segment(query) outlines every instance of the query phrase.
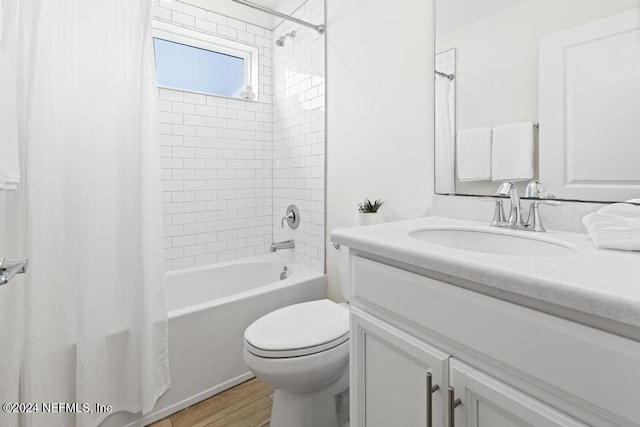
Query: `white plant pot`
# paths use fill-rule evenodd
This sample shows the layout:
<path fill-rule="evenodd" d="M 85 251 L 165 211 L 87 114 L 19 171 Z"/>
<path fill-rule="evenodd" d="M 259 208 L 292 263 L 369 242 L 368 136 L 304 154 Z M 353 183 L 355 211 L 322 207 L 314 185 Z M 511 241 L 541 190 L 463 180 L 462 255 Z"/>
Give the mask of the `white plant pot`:
<path fill-rule="evenodd" d="M 370 225 L 378 224 L 380 221 L 380 217 L 378 212 L 374 213 L 366 213 L 358 212 L 358 219 L 359 225 L 363 226 Z"/>

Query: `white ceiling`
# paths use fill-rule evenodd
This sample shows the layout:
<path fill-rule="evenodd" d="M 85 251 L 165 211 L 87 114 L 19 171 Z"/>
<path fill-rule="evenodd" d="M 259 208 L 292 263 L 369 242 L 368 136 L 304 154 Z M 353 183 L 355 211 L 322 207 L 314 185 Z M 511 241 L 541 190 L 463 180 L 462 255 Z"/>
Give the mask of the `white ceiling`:
<path fill-rule="evenodd" d="M 265 28 L 272 29 L 281 23 L 282 19 L 273 16 L 268 14 L 234 2 L 231 0 L 181 0 L 185 3 L 200 7 L 218 13 L 248 22 Z M 286 14 L 290 14 L 299 8 L 307 0 L 248 0 L 254 3 Z"/>
<path fill-rule="evenodd" d="M 526 0 L 436 0 L 436 36 L 444 34 L 475 21 L 515 5 Z"/>

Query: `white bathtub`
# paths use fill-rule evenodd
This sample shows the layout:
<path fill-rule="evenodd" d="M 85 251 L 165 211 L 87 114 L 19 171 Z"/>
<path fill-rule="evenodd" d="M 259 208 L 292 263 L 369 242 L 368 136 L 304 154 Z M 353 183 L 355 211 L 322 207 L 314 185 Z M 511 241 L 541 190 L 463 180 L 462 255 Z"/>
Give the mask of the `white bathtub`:
<path fill-rule="evenodd" d="M 116 414 L 108 419 L 105 425 L 135 426 L 148 424 L 253 377 L 244 363 L 242 357 L 244 329 L 259 317 L 278 308 L 301 302 L 326 298 L 326 277 L 301 265 L 291 263 L 276 254 L 270 254 L 210 266 L 198 267 L 166 273 L 166 295 L 169 323 L 169 352 L 172 388 L 159 399 L 152 412 L 143 418 Z M 280 274 L 286 265 L 287 279 L 280 280 Z"/>

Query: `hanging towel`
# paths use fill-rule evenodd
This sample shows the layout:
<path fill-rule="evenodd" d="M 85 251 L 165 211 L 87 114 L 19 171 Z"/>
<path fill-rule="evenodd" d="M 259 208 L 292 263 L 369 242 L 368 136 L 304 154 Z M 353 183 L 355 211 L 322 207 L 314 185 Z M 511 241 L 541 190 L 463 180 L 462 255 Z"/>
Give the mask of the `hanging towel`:
<path fill-rule="evenodd" d="M 0 190 L 17 190 L 17 187 L 20 182 L 20 175 L 18 155 L 17 124 L 17 112 L 15 74 L 14 70 L 10 63 L 9 58 L 0 46 L 0 156 Z"/>
<path fill-rule="evenodd" d="M 599 248 L 606 248 L 633 251 L 640 251 L 640 206 L 636 206 L 628 203 L 615 203 L 604 207 L 597 212 L 585 216 L 582 221 L 594 243 Z"/>
<path fill-rule="evenodd" d="M 477 128 L 460 130 L 457 135 L 457 170 L 459 181 L 468 181 L 491 180 L 492 174 L 491 160 L 492 156 L 492 128 Z"/>
<path fill-rule="evenodd" d="M 534 157 L 534 131 L 533 122 L 529 121 L 525 122 L 511 123 L 495 126 L 493 130 L 492 157 L 492 181 L 520 181 L 532 179 L 534 175 L 533 159 Z"/>

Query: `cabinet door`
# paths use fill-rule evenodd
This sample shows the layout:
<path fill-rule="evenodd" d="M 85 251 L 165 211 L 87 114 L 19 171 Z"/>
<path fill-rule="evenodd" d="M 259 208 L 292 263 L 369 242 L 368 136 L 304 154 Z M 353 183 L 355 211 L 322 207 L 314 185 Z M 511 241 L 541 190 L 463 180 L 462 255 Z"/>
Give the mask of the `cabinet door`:
<path fill-rule="evenodd" d="M 351 427 L 388 427 L 393 426 L 414 427 L 443 426 L 444 396 L 447 388 L 446 379 L 448 355 L 387 324 L 353 307 L 352 312 L 351 377 Z M 431 374 L 432 388 L 438 389 L 428 395 L 428 374 Z M 433 424 L 427 423 L 430 416 Z M 428 403 L 431 397 L 431 408 Z"/>
<path fill-rule="evenodd" d="M 460 404 L 454 410 L 454 422 L 449 426 L 467 427 L 586 427 L 586 425 L 570 417 L 506 384 L 452 358 L 449 363 L 450 375 L 450 384 L 453 389 L 453 403 L 459 398 Z M 451 399 L 447 399 L 449 406 Z"/>

